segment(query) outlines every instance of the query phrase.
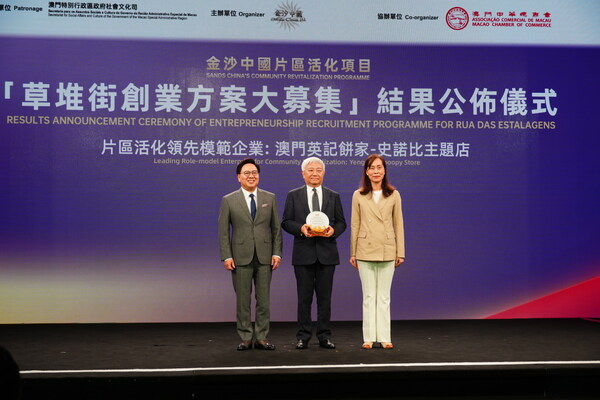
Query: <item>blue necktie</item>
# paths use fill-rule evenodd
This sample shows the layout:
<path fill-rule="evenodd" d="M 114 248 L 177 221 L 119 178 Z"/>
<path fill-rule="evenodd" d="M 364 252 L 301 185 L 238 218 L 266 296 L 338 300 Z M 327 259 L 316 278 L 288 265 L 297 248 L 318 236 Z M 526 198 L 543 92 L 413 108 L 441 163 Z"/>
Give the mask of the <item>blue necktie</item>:
<path fill-rule="evenodd" d="M 249 195 L 251 200 L 250 203 L 250 210 L 252 218 L 254 221 L 256 214 L 256 204 L 254 198 L 254 194 L 251 194 Z"/>

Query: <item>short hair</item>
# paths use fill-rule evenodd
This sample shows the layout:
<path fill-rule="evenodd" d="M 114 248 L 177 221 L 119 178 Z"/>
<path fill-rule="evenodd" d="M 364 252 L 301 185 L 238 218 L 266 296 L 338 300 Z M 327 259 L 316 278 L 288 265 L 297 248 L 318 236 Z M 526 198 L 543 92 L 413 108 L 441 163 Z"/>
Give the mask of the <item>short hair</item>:
<path fill-rule="evenodd" d="M 239 175 L 244 165 L 248 164 L 252 164 L 255 165 L 258 171 L 259 174 L 260 172 L 260 166 L 256 163 L 254 159 L 250 158 L 247 158 L 238 163 L 236 170 L 236 174 Z"/>
<path fill-rule="evenodd" d="M 301 165 L 301 171 L 304 171 L 307 166 L 312 163 L 316 163 L 320 164 L 323 168 L 324 171 L 325 169 L 325 165 L 324 163 L 320 158 L 316 157 L 309 157 L 304 160 Z"/>

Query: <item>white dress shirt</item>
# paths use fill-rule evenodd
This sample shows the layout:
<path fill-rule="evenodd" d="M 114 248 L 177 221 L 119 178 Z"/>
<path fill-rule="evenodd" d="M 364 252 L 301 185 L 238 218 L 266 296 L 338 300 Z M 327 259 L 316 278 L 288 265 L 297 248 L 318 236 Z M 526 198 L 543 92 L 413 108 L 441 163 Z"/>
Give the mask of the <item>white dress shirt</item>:
<path fill-rule="evenodd" d="M 309 209 L 311 212 L 314 211 L 312 205 L 313 191 L 313 187 L 307 185 L 306 187 L 307 191 L 307 194 Z M 323 197 L 322 190 L 322 186 L 319 186 L 315 188 L 318 196 L 319 202 L 319 208 L 322 212 Z"/>
<path fill-rule="evenodd" d="M 250 192 L 246 190 L 243 188 L 241 188 L 242 192 L 243 192 L 244 196 L 249 212 L 251 213 L 251 200 L 249 195 L 252 194 L 254 194 L 254 199 L 257 206 L 257 211 L 258 209 L 258 203 L 257 190 L 253 191 L 255 192 Z"/>

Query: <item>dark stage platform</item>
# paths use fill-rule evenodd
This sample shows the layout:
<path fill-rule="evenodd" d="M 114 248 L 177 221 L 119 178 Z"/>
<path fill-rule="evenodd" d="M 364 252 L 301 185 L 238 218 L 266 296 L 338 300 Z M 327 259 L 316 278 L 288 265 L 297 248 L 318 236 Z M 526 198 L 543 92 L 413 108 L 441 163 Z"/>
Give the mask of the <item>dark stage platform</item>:
<path fill-rule="evenodd" d="M 295 323 L 272 323 L 270 341 L 278 346 L 276 351 L 253 350 L 242 352 L 236 351 L 238 340 L 233 323 L 14 325 L 0 325 L 0 344 L 10 351 L 21 369 L 23 399 L 71 398 L 84 399 L 137 398 L 160 399 L 198 398 L 235 399 L 295 399 L 422 398 L 577 399 L 600 398 L 600 323 L 593 320 L 560 319 L 556 320 L 504 320 L 394 321 L 392 330 L 395 350 L 361 350 L 361 322 L 337 322 L 332 325 L 336 350 L 321 349 L 314 340 L 308 350 L 295 350 Z"/>

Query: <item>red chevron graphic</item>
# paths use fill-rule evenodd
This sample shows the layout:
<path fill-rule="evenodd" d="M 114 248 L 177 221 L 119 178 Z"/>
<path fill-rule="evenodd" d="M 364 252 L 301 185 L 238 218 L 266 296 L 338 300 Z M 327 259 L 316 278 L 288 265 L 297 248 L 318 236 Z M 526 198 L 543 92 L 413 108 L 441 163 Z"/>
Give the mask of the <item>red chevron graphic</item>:
<path fill-rule="evenodd" d="M 487 319 L 539 318 L 596 318 L 600 317 L 600 276 L 591 279 L 531 301 L 487 317 Z"/>

